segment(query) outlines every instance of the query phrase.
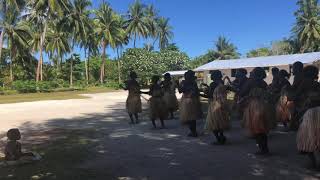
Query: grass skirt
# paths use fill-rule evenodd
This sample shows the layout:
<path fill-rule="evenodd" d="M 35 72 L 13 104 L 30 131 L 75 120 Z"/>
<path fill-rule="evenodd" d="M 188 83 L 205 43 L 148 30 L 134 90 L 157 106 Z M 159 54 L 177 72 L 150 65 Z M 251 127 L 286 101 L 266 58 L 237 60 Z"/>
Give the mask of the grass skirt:
<path fill-rule="evenodd" d="M 164 101 L 163 97 L 151 97 L 149 102 L 150 112 L 150 119 L 159 119 L 157 118 L 164 120 L 168 118 L 168 113 L 165 101 Z"/>
<path fill-rule="evenodd" d="M 141 99 L 139 94 L 129 94 L 129 95 L 126 101 L 126 108 L 128 113 L 131 114 L 141 113 L 142 112 L 142 108 Z"/>
<path fill-rule="evenodd" d="M 292 113 L 294 108 L 293 102 L 289 101 L 288 100 L 287 96 L 281 96 L 277 104 L 276 111 L 276 118 L 279 122 L 288 123 L 289 123 L 292 117 Z"/>
<path fill-rule="evenodd" d="M 276 116 L 276 108 L 273 104 L 267 103 L 265 105 L 267 109 L 267 119 L 269 126 L 270 129 L 275 129 L 277 127 L 278 123 Z"/>
<path fill-rule="evenodd" d="M 303 120 L 299 128 L 296 141 L 297 141 L 297 147 L 299 151 L 306 152 L 313 152 L 320 151 L 320 107 L 316 107 L 316 108 L 309 109 L 303 116 Z"/>
<path fill-rule="evenodd" d="M 243 119 L 245 126 L 249 131 L 252 134 L 268 133 L 270 129 L 271 126 L 272 128 L 272 122 L 270 122 L 268 112 L 269 108 L 267 103 L 257 98 L 251 98 L 249 101 L 247 106 L 245 110 L 244 109 Z"/>
<path fill-rule="evenodd" d="M 197 120 L 201 118 L 202 114 L 200 99 L 199 97 L 187 97 L 184 95 L 183 95 L 180 101 L 180 119 L 183 125 L 193 120 Z"/>
<path fill-rule="evenodd" d="M 176 95 L 168 92 L 165 92 L 164 95 L 164 97 L 163 97 L 167 106 L 168 110 L 174 111 L 178 110 L 178 105 L 179 107 L 178 101 Z"/>
<path fill-rule="evenodd" d="M 230 118 L 227 106 L 218 101 L 213 101 L 209 103 L 208 112 L 205 126 L 205 130 L 212 132 L 212 131 L 217 130 L 226 130 L 230 128 Z"/>

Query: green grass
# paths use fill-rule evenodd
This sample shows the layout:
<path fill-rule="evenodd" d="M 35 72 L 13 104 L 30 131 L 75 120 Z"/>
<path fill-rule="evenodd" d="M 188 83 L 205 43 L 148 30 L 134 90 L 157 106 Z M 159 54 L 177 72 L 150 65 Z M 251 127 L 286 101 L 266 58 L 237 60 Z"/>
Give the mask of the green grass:
<path fill-rule="evenodd" d="M 36 93 L 18 94 L 4 95 L 0 95 L 0 104 L 14 103 L 25 102 L 41 101 L 46 100 L 56 100 L 77 99 L 85 99 L 89 97 L 83 96 L 80 94 L 92 94 L 97 93 L 110 92 L 115 91 L 114 89 L 103 87 L 91 87 L 84 90 L 67 91 L 63 92 L 59 92 L 41 93 Z"/>

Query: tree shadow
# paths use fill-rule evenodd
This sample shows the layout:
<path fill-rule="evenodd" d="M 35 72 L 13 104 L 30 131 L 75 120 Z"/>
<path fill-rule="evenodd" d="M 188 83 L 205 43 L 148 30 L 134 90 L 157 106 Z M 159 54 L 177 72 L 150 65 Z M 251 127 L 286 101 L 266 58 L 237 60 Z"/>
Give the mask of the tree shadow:
<path fill-rule="evenodd" d="M 159 129 L 153 130 L 148 119 L 148 111 L 144 110 L 141 116 L 141 123 L 137 125 L 128 125 L 129 120 L 126 111 L 120 107 L 125 107 L 124 102 L 111 106 L 106 106 L 109 112 L 101 113 L 84 114 L 80 117 L 69 119 L 48 119 L 45 123 L 37 124 L 28 121 L 19 127 L 22 133 L 22 142 L 25 149 L 38 152 L 44 157 L 41 161 L 33 164 L 12 167 L 0 168 L 0 179 L 57 179 L 61 180 L 68 179 L 86 180 L 103 179 L 120 179 L 124 180 L 135 179 L 199 179 L 203 180 L 210 179 L 295 179 L 320 178 L 319 174 L 305 168 L 306 159 L 297 155 L 295 148 L 295 133 L 282 134 L 275 132 L 271 133 L 270 145 L 273 155 L 269 157 L 258 157 L 250 153 L 255 150 L 254 140 L 246 138 L 239 122 L 235 121 L 231 130 L 225 133 L 229 141 L 226 146 L 214 146 L 210 144 L 214 139 L 213 135 L 202 130 L 204 122 L 198 121 L 198 129 L 201 133 L 200 137 L 195 139 L 187 137 L 188 129 L 182 127 L 177 119 L 165 121 L 168 129 Z M 1 134 L 0 149 L 1 151 L 5 142 L 5 135 Z"/>

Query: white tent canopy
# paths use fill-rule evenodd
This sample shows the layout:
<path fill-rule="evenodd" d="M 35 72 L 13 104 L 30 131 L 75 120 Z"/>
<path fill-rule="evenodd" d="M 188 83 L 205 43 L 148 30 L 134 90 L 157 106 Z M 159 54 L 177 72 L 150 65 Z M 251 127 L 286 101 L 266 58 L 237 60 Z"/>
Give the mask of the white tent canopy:
<path fill-rule="evenodd" d="M 290 55 L 270 56 L 265 57 L 247 58 L 240 59 L 226 60 L 216 60 L 201 66 L 195 69 L 195 71 L 207 71 L 214 70 L 233 69 L 243 68 L 264 67 L 270 67 L 277 66 L 290 65 L 297 61 L 299 61 L 305 64 L 309 64 L 317 61 L 320 60 L 320 52 L 313 52 L 315 53 L 295 54 Z"/>
<path fill-rule="evenodd" d="M 171 76 L 183 76 L 185 72 L 188 72 L 186 71 L 169 71 L 163 74 L 163 75 L 167 73 L 170 73 Z"/>

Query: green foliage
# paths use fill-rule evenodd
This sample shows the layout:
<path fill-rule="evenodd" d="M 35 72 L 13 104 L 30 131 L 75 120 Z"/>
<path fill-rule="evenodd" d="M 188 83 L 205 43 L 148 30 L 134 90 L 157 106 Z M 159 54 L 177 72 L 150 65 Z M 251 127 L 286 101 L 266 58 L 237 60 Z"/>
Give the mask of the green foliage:
<path fill-rule="evenodd" d="M 170 43 L 172 44 L 168 44 L 168 46 L 163 50 L 176 51 L 180 51 L 179 47 L 175 44 L 177 43 Z"/>
<path fill-rule="evenodd" d="M 115 89 L 119 90 L 117 89 L 122 89 L 123 86 L 124 88 L 124 84 L 122 83 L 117 82 L 113 81 L 109 81 L 105 84 L 104 85 L 104 86 L 110 88 Z"/>
<path fill-rule="evenodd" d="M 19 81 L 14 81 L 12 85 L 12 88 L 20 93 L 27 93 L 44 92 L 50 92 L 62 86 L 59 82 L 55 81 L 44 81 L 36 83 L 34 80 L 28 81 L 23 81 L 17 80 Z"/>
<path fill-rule="evenodd" d="M 300 48 L 300 52 L 310 52 L 317 51 L 319 50 L 320 36 L 320 9 L 318 4 L 318 0 L 298 0 L 297 4 L 299 8 L 295 13 L 296 19 L 296 23 L 292 30 L 292 31 L 294 35 L 297 39 L 299 43 Z"/>
<path fill-rule="evenodd" d="M 37 87 L 39 92 L 49 92 L 61 86 L 57 83 L 59 82 L 53 81 L 42 81 L 37 83 Z"/>
<path fill-rule="evenodd" d="M 170 19 L 161 17 L 161 18 L 158 19 L 157 23 L 159 28 L 158 29 L 159 47 L 162 51 L 163 50 L 169 45 L 169 39 L 170 41 L 173 37 L 172 26 L 169 25 L 169 20 Z"/>
<path fill-rule="evenodd" d="M 271 48 L 272 54 L 273 55 L 285 55 L 290 54 L 297 53 L 299 52 L 299 48 L 296 41 L 294 40 L 287 39 L 283 39 L 283 40 L 272 42 Z"/>
<path fill-rule="evenodd" d="M 138 75 L 142 84 L 147 85 L 150 79 L 154 75 L 160 75 L 167 71 L 180 70 L 184 70 L 188 68 L 189 57 L 184 53 L 176 51 L 171 51 L 151 52 L 144 49 L 128 49 L 124 54 L 121 60 L 122 66 L 122 72 L 125 77 L 129 77 L 128 76 L 131 71 L 135 71 Z"/>
<path fill-rule="evenodd" d="M 20 93 L 33 93 L 37 92 L 37 85 L 35 81 L 14 81 L 12 86 L 14 90 L 16 90 Z"/>
<path fill-rule="evenodd" d="M 215 55 L 214 57 L 215 52 L 213 50 L 209 50 L 206 54 L 196 57 L 191 61 L 189 63 L 190 67 L 193 68 L 193 69 L 205 64 L 210 62 L 214 60 L 215 60 Z"/>
<path fill-rule="evenodd" d="M 232 43 L 225 37 L 224 36 L 220 36 L 216 42 L 215 44 L 215 48 L 213 52 L 214 59 L 212 60 L 220 60 L 233 59 L 237 59 L 240 57 L 240 53 L 237 52 L 237 47 Z"/>
<path fill-rule="evenodd" d="M 90 57 L 89 62 L 89 79 L 90 83 L 97 84 L 98 80 L 99 82 L 100 75 L 101 57 L 93 56 L 95 57 Z M 118 73 L 117 62 L 108 58 L 106 59 L 105 68 L 105 76 L 107 84 L 110 81 L 117 81 L 118 77 Z M 83 69 L 84 67 L 84 62 L 82 65 Z"/>
<path fill-rule="evenodd" d="M 129 72 L 133 70 L 137 72 L 143 84 L 147 84 L 152 75 L 159 75 L 170 70 L 184 70 L 196 67 L 215 60 L 236 59 L 240 57 L 236 46 L 225 37 L 219 36 L 213 48 L 209 49 L 205 54 L 190 60 L 187 54 L 181 52 L 175 44 L 170 42 L 173 37 L 172 28 L 168 18 L 162 17 L 153 5 L 146 5 L 137 0 L 129 7 L 127 15 L 123 16 L 114 11 L 108 3 L 102 3 L 98 10 L 90 10 L 91 0 L 85 0 L 26 0 L 11 0 L 1 3 L 1 24 L 4 34 L 2 41 L 5 45 L 1 44 L 0 63 L 0 85 L 7 88 L 11 88 L 20 92 L 33 92 L 37 91 L 44 92 L 51 91 L 56 88 L 65 88 L 70 87 L 70 76 L 72 76 L 74 88 L 83 88 L 89 85 L 97 85 L 100 79 L 102 84 L 106 78 L 104 86 L 116 88 L 120 86 L 117 82 L 121 77 L 126 78 Z M 320 51 L 320 9 L 317 0 L 297 0 L 298 9 L 295 14 L 296 22 L 292 30 L 291 38 L 273 42 L 270 47 L 254 49 L 247 53 L 247 57 L 252 57 Z M 116 60 L 111 60 L 107 55 L 109 48 L 119 51 L 132 40 L 135 48 L 136 42 L 139 38 L 144 38 L 146 45 L 144 49 L 127 49 L 124 55 L 120 52 L 121 70 L 119 68 Z M 70 57 L 75 46 L 83 48 L 85 53 L 87 64 L 79 57 L 64 58 Z M 43 82 L 36 84 L 33 80 L 39 77 L 40 69 L 36 76 L 37 62 L 43 70 Z M 50 61 L 45 63 L 38 63 L 37 54 L 49 55 Z M 27 8 L 30 12 L 29 18 L 20 18 Z M 160 52 L 154 51 L 154 44 L 159 44 Z M 88 68 L 88 76 L 86 76 L 86 68 Z"/>
<path fill-rule="evenodd" d="M 272 55 L 272 51 L 268 48 L 264 47 L 265 48 L 260 48 L 252 50 L 247 53 L 247 57 L 249 58 L 256 57 L 268 56 Z"/>

